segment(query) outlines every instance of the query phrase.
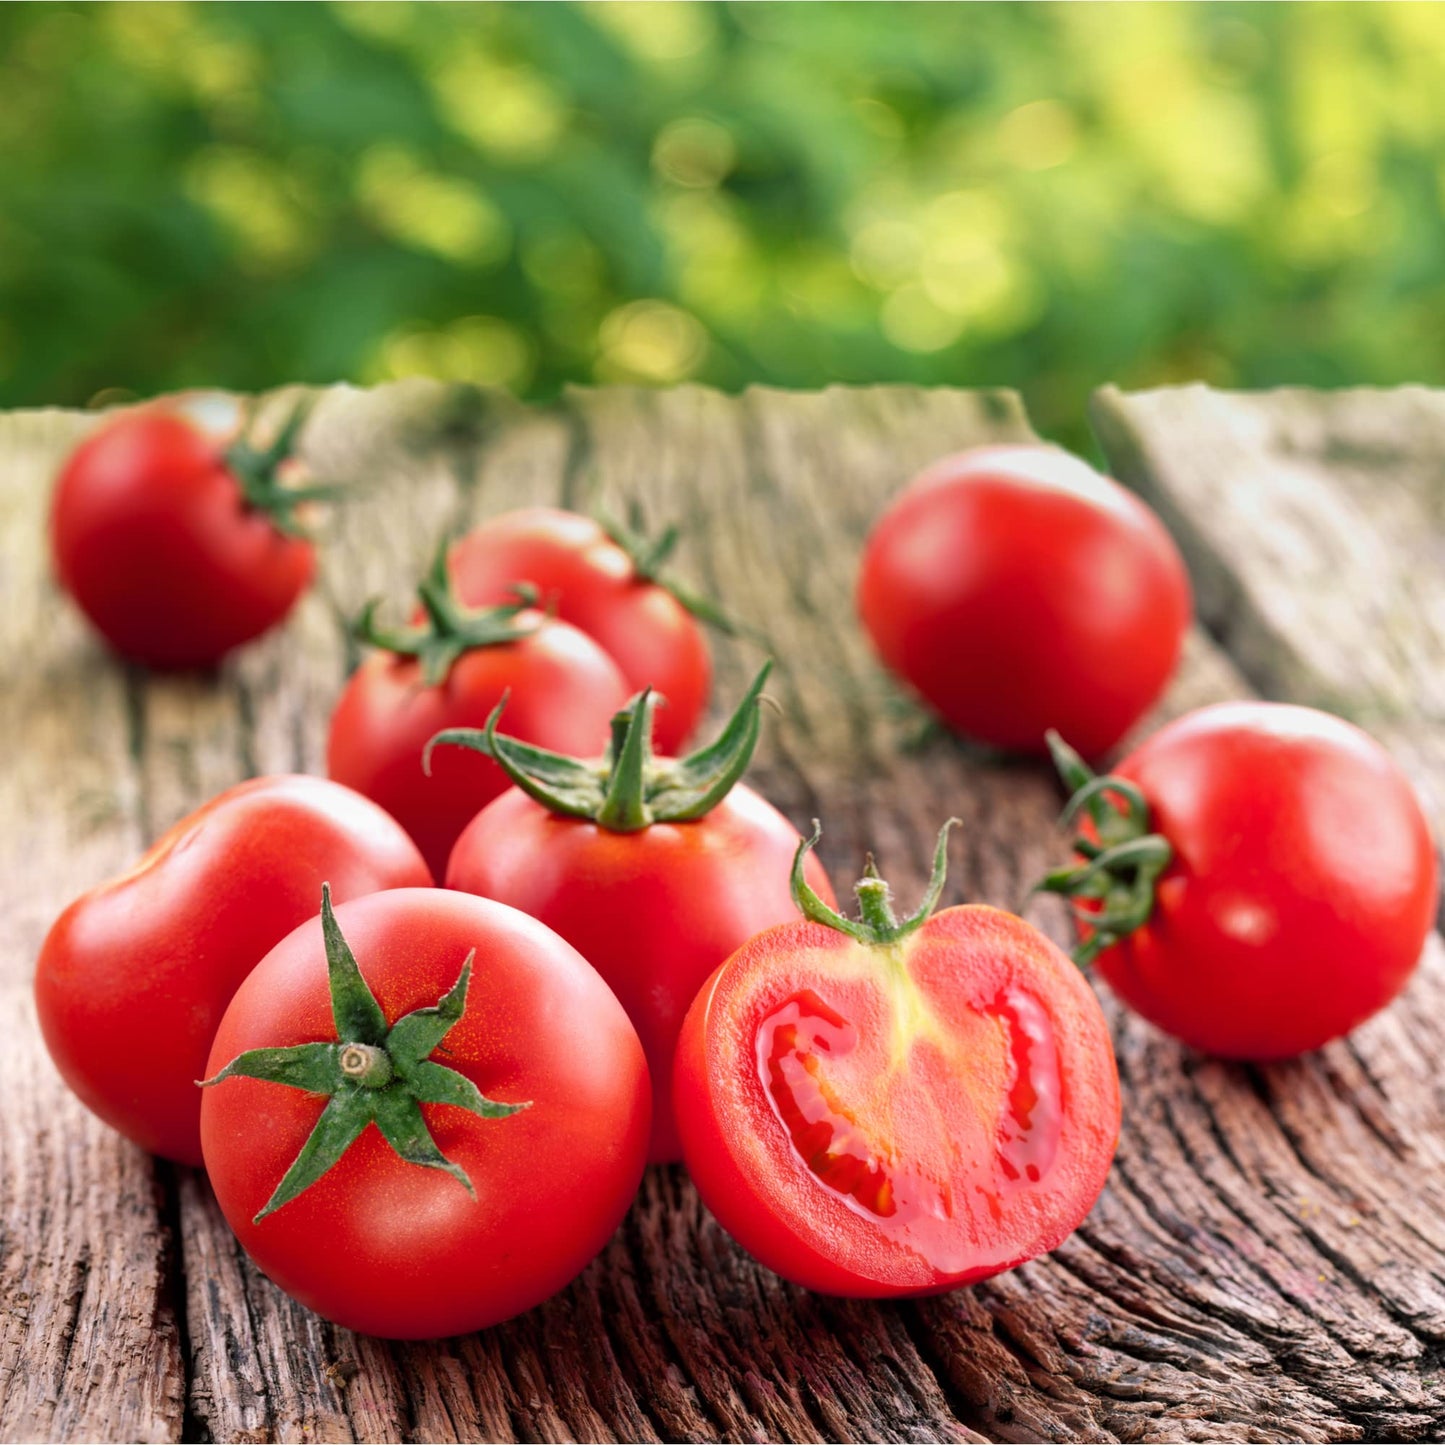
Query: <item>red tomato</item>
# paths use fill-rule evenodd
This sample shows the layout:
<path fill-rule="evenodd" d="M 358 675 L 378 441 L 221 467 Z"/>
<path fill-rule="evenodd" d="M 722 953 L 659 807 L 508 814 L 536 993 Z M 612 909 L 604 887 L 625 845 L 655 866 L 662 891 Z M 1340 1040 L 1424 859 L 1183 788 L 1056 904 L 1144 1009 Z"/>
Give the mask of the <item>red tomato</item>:
<path fill-rule="evenodd" d="M 858 591 L 859 613 L 884 663 L 914 687 L 952 728 L 998 747 L 1043 753 L 1045 731 L 1055 727 L 1088 757 L 1111 748 L 1161 694 L 1174 669 L 1191 615 L 1191 588 L 1179 553 L 1157 517 L 1139 499 L 1072 456 L 1048 446 L 1006 446 L 981 449 L 944 458 L 915 479 L 881 516 L 865 546 Z"/>
<path fill-rule="evenodd" d="M 227 790 L 171 828 L 129 872 L 82 895 L 56 920 L 41 949 L 35 984 L 40 1025 L 48 1048 L 66 1082 L 92 1111 L 143 1148 L 187 1164 L 201 1163 L 199 1080 L 221 1015 L 242 980 L 269 949 L 314 912 L 322 882 L 329 879 L 338 897 L 351 898 L 382 889 L 429 885 L 432 880 L 418 852 L 399 825 L 366 798 L 325 779 L 297 775 L 254 779 Z"/>
<path fill-rule="evenodd" d="M 359 635 L 382 648 L 355 671 L 332 714 L 327 751 L 327 773 L 377 801 L 406 827 L 438 877 L 459 834 L 477 812 L 507 787 L 507 776 L 491 761 L 450 751 L 439 755 L 428 773 L 422 765 L 426 743 L 442 729 L 481 726 L 504 697 L 510 697 L 510 717 L 520 739 L 560 750 L 594 749 L 607 734 L 610 719 L 628 700 L 628 685 L 610 656 L 581 630 L 515 602 L 489 609 L 467 609 L 453 595 L 442 550 L 420 583 L 421 621 L 407 630 L 387 632 L 374 625 L 374 603 L 357 622 Z"/>
<path fill-rule="evenodd" d="M 1144 1017 L 1198 1049 L 1231 1058 L 1266 1060 L 1293 1056 L 1344 1034 L 1387 1004 L 1402 989 L 1420 956 L 1439 907 L 1436 854 L 1418 798 L 1400 769 L 1375 740 L 1341 719 L 1308 708 L 1243 700 L 1201 708 L 1161 729 L 1091 789 L 1097 798 L 1084 827 L 1086 847 L 1125 850 L 1052 876 L 1046 886 L 1075 897 L 1087 958 L 1121 998 Z M 1091 777 L 1062 751 L 1074 787 Z M 1136 785 L 1138 807 L 1131 809 L 1113 781 Z"/>
<path fill-rule="evenodd" d="M 471 747 L 494 759 L 516 785 L 477 815 L 454 848 L 447 872 L 447 885 L 512 904 L 548 924 L 583 953 L 618 995 L 641 1037 L 655 1086 L 650 1160 L 664 1163 L 681 1157 L 671 1103 L 672 1058 L 681 1021 L 700 984 L 723 959 L 757 930 L 795 915 L 788 874 L 800 836 L 776 809 L 737 781 L 749 765 L 760 732 L 760 697 L 772 663 L 760 671 L 716 742 L 685 759 L 654 758 L 651 745 L 654 696 L 646 691 L 614 720 L 611 745 L 602 759 L 584 761 L 546 752 L 497 733 L 499 707 L 483 732 L 452 731 L 435 740 Z M 816 858 L 807 859 L 812 885 L 831 900 L 831 887 Z"/>
<path fill-rule="evenodd" d="M 442 1336 L 483 1328 L 537 1304 L 569 1282 L 601 1248 L 623 1217 L 641 1180 L 648 1132 L 650 1087 L 643 1052 L 621 1007 L 577 951 L 535 920 L 493 902 L 441 890 L 403 890 L 374 895 L 335 910 L 332 940 L 314 920 L 295 931 L 262 960 L 231 1001 L 211 1051 L 211 1075 L 226 1074 L 203 1092 L 202 1131 L 206 1166 L 222 1210 L 247 1251 L 269 1277 L 308 1307 L 349 1329 L 398 1339 Z M 289 1172 L 309 1139 L 313 1150 L 296 1174 Z"/>
<path fill-rule="evenodd" d="M 656 717 L 656 746 L 665 753 L 676 753 L 695 728 L 707 704 L 711 681 L 711 660 L 707 642 L 694 615 L 673 591 L 639 571 L 640 551 L 624 549 L 591 517 L 539 506 L 494 517 L 460 539 L 450 551 L 449 564 L 460 600 L 475 607 L 505 602 L 517 582 L 531 582 L 558 617 L 586 631 L 614 658 L 633 692 L 651 687 L 667 701 Z"/>
<path fill-rule="evenodd" d="M 327 774 L 378 802 L 407 829 L 438 877 L 458 836 L 480 809 L 508 787 L 506 776 L 489 760 L 448 750 L 436 753 L 428 776 L 421 760 L 427 740 L 445 728 L 482 725 L 504 694 L 510 694 L 508 717 L 519 738 L 562 751 L 594 751 L 607 732 L 610 717 L 627 702 L 628 688 L 610 657 L 577 628 L 533 614 L 521 614 L 521 624 L 536 623 L 535 630 L 515 641 L 469 651 L 454 664 L 444 684 L 425 686 L 417 660 L 382 651 L 373 655 L 354 673 L 332 716 L 327 751 Z"/>
<path fill-rule="evenodd" d="M 886 886 L 872 874 L 858 885 L 866 925 L 853 924 L 799 897 L 810 918 L 764 930 L 727 960 L 700 992 L 684 1022 L 674 1065 L 674 1098 L 687 1165 L 704 1202 L 733 1237 L 770 1269 L 810 1289 L 857 1297 L 923 1295 L 985 1278 L 1057 1246 L 1087 1214 L 1107 1177 L 1121 1122 L 1118 1083 L 1108 1032 L 1096 999 L 1076 968 L 1049 940 L 1019 918 L 985 906 L 962 906 L 926 917 L 942 886 L 943 838 L 928 901 L 914 918 L 899 926 L 886 906 Z"/>
<path fill-rule="evenodd" d="M 510 904 L 541 920 L 574 945 L 612 987 L 640 1035 L 655 1087 L 650 1161 L 672 1161 L 681 1157 L 670 1092 L 672 1057 L 682 1020 L 699 987 L 722 960 L 760 929 L 796 916 L 788 886 L 789 864 L 800 837 L 784 816 L 741 783 L 699 821 L 659 822 L 633 833 L 613 832 L 588 820 L 558 816 L 517 789 L 510 789 L 477 815 L 455 846 L 446 874 L 447 886 Z M 810 858 L 810 883 L 825 897 L 833 893 L 820 865 Z"/>
<path fill-rule="evenodd" d="M 204 666 L 275 625 L 288 613 L 314 574 L 312 543 L 295 533 L 294 510 L 298 502 L 330 490 L 279 487 L 274 474 L 285 460 L 304 415 L 300 410 L 265 452 L 201 429 L 178 410 L 146 405 L 104 423 L 71 454 L 58 479 L 51 516 L 53 555 L 59 580 L 114 649 L 130 659 L 159 668 Z"/>

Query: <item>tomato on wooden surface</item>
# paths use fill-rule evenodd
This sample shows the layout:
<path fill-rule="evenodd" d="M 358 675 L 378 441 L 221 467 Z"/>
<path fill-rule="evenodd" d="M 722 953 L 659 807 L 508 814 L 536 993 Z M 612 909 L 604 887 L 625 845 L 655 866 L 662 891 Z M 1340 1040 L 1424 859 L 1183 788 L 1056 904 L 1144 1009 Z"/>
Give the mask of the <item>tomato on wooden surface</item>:
<path fill-rule="evenodd" d="M 883 662 L 921 694 L 951 728 L 997 747 L 1043 754 L 1047 729 L 1056 728 L 1087 756 L 1097 756 L 1115 745 L 1161 694 L 1176 665 L 1193 606 L 1188 576 L 1178 551 L 1158 518 L 1138 498 L 1067 453 L 1046 446 L 998 446 L 944 457 L 916 478 L 880 517 L 865 545 L 857 593 L 859 613 Z"/>
<path fill-rule="evenodd" d="M 392 1338 L 433 1338 L 483 1328 L 534 1306 L 567 1284 L 601 1249 L 628 1209 L 644 1169 L 651 1091 L 643 1051 L 620 1005 L 578 952 L 537 921 L 495 902 L 439 889 L 401 889 L 357 900 L 295 930 L 262 960 L 235 995 L 216 1036 L 202 1110 L 204 1158 L 220 1206 L 248 1253 L 269 1277 L 306 1306 L 349 1329 Z"/>
<path fill-rule="evenodd" d="M 633 692 L 652 687 L 664 701 L 655 718 L 655 743 L 665 753 L 676 753 L 693 732 L 708 702 L 712 672 L 710 650 L 697 617 L 726 626 L 714 608 L 658 577 L 679 536 L 670 528 L 651 544 L 641 536 L 640 526 L 607 528 L 589 516 L 539 506 L 496 515 L 458 540 L 449 553 L 449 565 L 460 600 L 473 607 L 503 604 L 518 582 L 530 583 L 554 614 L 592 636 L 616 661 Z"/>
<path fill-rule="evenodd" d="M 48 1049 L 66 1082 L 92 1111 L 144 1149 L 190 1165 L 201 1163 L 199 1080 L 224 1009 L 246 975 L 277 942 L 314 914 L 320 886 L 328 879 L 340 899 L 390 888 L 431 885 L 432 878 L 416 848 L 399 825 L 374 803 L 333 782 L 301 774 L 244 781 L 172 826 L 130 871 L 82 895 L 60 915 L 43 944 L 34 979 L 39 1019 Z"/>
<path fill-rule="evenodd" d="M 629 697 L 628 685 L 613 659 L 585 633 L 526 604 L 526 598 L 493 608 L 471 609 L 459 605 L 447 577 L 443 551 L 418 588 L 424 608 L 416 626 L 392 632 L 377 627 L 371 605 L 357 623 L 359 635 L 379 648 L 352 676 L 333 711 L 327 745 L 327 774 L 377 801 L 406 827 L 437 877 L 442 877 L 453 843 L 478 811 L 508 787 L 507 775 L 491 760 L 452 750 L 437 757 L 429 774 L 422 769 L 426 742 L 444 728 L 482 726 L 503 696 L 509 697 L 509 720 L 520 739 L 567 752 L 591 749 L 606 734 L 610 717 Z"/>
<path fill-rule="evenodd" d="M 309 405 L 301 404 L 268 447 L 258 448 L 244 437 L 208 429 L 202 409 L 148 404 L 105 421 L 72 452 L 57 480 L 51 515 L 52 550 L 58 578 L 110 645 L 123 656 L 160 669 L 205 666 L 275 625 L 289 612 L 315 573 L 314 548 L 295 520 L 298 506 L 336 492 L 334 487 L 286 485 L 281 481 Z"/>
<path fill-rule="evenodd" d="M 1416 966 L 1438 911 L 1437 855 L 1417 795 L 1396 763 L 1370 736 L 1337 717 L 1305 707 L 1249 700 L 1205 706 L 1163 727 L 1104 777 L 1096 777 L 1062 741 L 1054 739 L 1055 759 L 1073 796 L 1064 816 L 1081 820 L 1078 864 L 1050 875 L 1041 886 L 1072 898 L 1083 942 L 1076 957 L 1094 966 L 1124 1002 L 1163 1029 L 1196 1048 L 1228 1058 L 1270 1060 L 1302 1053 L 1348 1032 L 1395 998 Z"/>
<path fill-rule="evenodd" d="M 1093 993 L 1066 955 L 1022 919 L 989 907 L 961 905 L 930 916 L 944 882 L 947 824 L 940 836 L 928 895 L 918 912 L 900 924 L 891 910 L 887 886 L 871 867 L 857 887 L 862 922 L 840 917 L 805 886 L 800 848 L 793 887 L 805 919 L 764 930 L 728 959 L 701 990 L 684 1023 L 675 1061 L 674 1098 L 686 1163 L 704 1202 L 734 1239 L 775 1272 L 813 1290 L 856 1297 L 930 1294 L 987 1277 L 1055 1247 L 1081 1222 L 1105 1184 L 1121 1124 L 1118 1079 L 1106 1024 Z"/>
<path fill-rule="evenodd" d="M 438 741 L 474 746 L 496 759 L 516 785 L 482 810 L 458 840 L 446 872 L 447 886 L 506 902 L 543 921 L 575 946 L 602 975 L 627 1010 L 647 1052 L 655 1092 L 650 1160 L 667 1162 L 682 1157 L 671 1101 L 672 1058 L 683 1017 L 703 981 L 735 948 L 760 929 L 794 916 L 789 880 L 792 856 L 801 841 L 795 828 L 773 806 L 738 780 L 749 764 L 759 733 L 759 700 L 768 669 L 765 665 L 717 742 L 684 760 L 654 759 L 648 740 L 654 697 L 645 692 L 615 720 L 611 749 L 601 761 L 587 762 L 543 753 L 496 732 L 500 708 L 483 733 L 445 733 Z M 808 878 L 819 894 L 832 899 L 831 887 L 817 859 L 808 858 Z"/>

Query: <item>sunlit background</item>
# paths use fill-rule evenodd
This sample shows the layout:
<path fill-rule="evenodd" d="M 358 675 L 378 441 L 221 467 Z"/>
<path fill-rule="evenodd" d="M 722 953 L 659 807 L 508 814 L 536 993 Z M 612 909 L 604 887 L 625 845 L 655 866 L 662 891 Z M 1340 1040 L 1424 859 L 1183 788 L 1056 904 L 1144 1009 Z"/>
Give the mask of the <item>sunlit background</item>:
<path fill-rule="evenodd" d="M 1020 387 L 1043 430 L 1076 437 L 1088 389 L 1109 379 L 1132 387 L 1198 377 L 1225 386 L 1445 380 L 1445 8 L 1435 5 L 901 5 L 531 4 L 0 6 L 0 404 L 89 403 L 200 383 L 252 389 L 291 380 L 372 382 L 418 373 L 498 384 L 541 398 L 568 382 L 717 383 L 939 382 Z"/>

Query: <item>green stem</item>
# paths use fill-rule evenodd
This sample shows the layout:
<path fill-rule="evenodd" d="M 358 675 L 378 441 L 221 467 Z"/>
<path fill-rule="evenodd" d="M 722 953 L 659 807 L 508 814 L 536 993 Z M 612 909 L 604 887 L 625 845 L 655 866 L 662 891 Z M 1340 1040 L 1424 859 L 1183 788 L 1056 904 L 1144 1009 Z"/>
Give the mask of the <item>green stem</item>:
<path fill-rule="evenodd" d="M 457 982 L 436 1004 L 418 1008 L 390 1025 L 358 966 L 333 913 L 329 885 L 322 884 L 322 925 L 332 1009 L 339 1041 L 254 1049 L 240 1054 L 201 1086 L 212 1087 L 234 1078 L 247 1078 L 291 1087 L 329 1098 L 320 1117 L 254 1222 L 258 1223 L 302 1194 L 340 1161 L 355 1140 L 373 1123 L 403 1161 L 449 1173 L 477 1197 L 470 1178 L 436 1144 L 419 1106 L 443 1102 L 467 1110 L 483 1120 L 500 1120 L 531 1106 L 527 1103 L 500 1103 L 487 1098 L 462 1074 L 430 1057 L 464 1015 L 475 950 L 463 961 Z"/>
<path fill-rule="evenodd" d="M 1081 938 L 1072 956 L 1079 967 L 1089 966 L 1102 952 L 1126 939 L 1152 918 L 1158 881 L 1173 862 L 1174 850 L 1165 836 L 1151 830 L 1150 807 L 1141 789 L 1131 780 L 1115 775 L 1097 775 L 1052 731 L 1047 738 L 1057 768 L 1071 795 L 1059 819 L 1066 826 L 1086 817 L 1072 843 L 1079 862 L 1048 872 L 1033 889 L 1058 894 L 1068 899 Z"/>
<path fill-rule="evenodd" d="M 297 509 L 306 503 L 335 500 L 347 494 L 348 487 L 331 484 L 285 485 L 278 478 L 282 465 L 294 457 L 300 434 L 316 402 L 314 395 L 299 400 L 268 447 L 260 448 L 252 441 L 248 428 L 225 451 L 225 461 L 228 469 L 236 479 L 247 507 L 266 513 L 278 530 L 289 536 L 309 540 L 309 535 L 296 516 Z"/>
<path fill-rule="evenodd" d="M 745 636 L 755 641 L 763 641 L 756 632 L 728 616 L 718 604 L 662 575 L 662 570 L 672 555 L 680 539 L 680 530 L 675 524 L 667 526 L 656 538 L 648 536 L 646 522 L 641 506 L 635 499 L 629 503 L 627 524 L 623 523 L 600 510 L 593 515 L 613 542 L 626 553 L 638 578 L 663 588 L 691 614 L 729 636 Z"/>
<path fill-rule="evenodd" d="M 653 820 L 646 799 L 647 774 L 653 761 L 651 739 L 656 695 L 646 689 L 612 719 L 612 769 L 601 804 L 595 816 L 595 823 L 611 832 L 629 833 L 644 830 Z"/>
<path fill-rule="evenodd" d="M 588 820 L 617 833 L 635 832 L 658 822 L 691 822 L 706 816 L 735 786 L 750 764 L 760 733 L 762 690 L 772 664 L 764 663 L 718 738 L 711 744 L 681 759 L 654 757 L 651 743 L 653 710 L 658 699 L 648 688 L 612 718 L 610 739 L 606 752 L 598 759 L 570 758 L 501 734 L 497 730 L 506 700 L 496 706 L 483 729 L 448 729 L 430 739 L 422 763 L 429 771 L 432 749 L 446 745 L 463 746 L 495 760 L 514 785 L 557 815 Z"/>
<path fill-rule="evenodd" d="M 469 651 L 514 642 L 536 631 L 543 619 L 521 615 L 535 609 L 538 591 L 529 583 L 517 583 L 512 589 L 518 601 L 488 608 L 464 609 L 455 594 L 447 565 L 448 542 L 443 538 L 424 577 L 417 584 L 417 595 L 427 619 L 422 624 L 402 629 L 386 629 L 375 621 L 380 599 L 369 600 L 353 623 L 353 632 L 361 641 L 403 656 L 416 656 L 421 666 L 423 682 L 429 686 L 442 685 L 456 661 Z"/>
<path fill-rule="evenodd" d="M 961 820 L 951 817 L 943 825 L 938 835 L 928 889 L 914 913 L 900 922 L 893 910 L 890 887 L 879 875 L 872 854 L 868 856 L 863 877 L 854 886 L 860 914 L 857 921 L 848 918 L 825 903 L 806 881 L 804 863 L 821 837 L 821 824 L 815 819 L 812 834 L 801 841 L 794 855 L 791 877 L 791 889 L 795 904 L 804 917 L 871 946 L 890 946 L 917 930 L 931 915 L 939 902 L 946 880 L 948 835 Z"/>

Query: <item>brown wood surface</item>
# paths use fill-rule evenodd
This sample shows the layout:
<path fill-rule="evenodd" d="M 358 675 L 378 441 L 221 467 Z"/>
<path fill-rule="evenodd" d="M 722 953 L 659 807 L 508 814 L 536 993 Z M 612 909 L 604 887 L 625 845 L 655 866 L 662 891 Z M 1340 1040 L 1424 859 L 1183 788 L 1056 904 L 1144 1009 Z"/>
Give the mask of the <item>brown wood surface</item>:
<path fill-rule="evenodd" d="M 155 1164 L 92 1120 L 66 1095 L 36 1038 L 27 979 L 47 923 L 69 897 L 128 863 L 148 838 L 218 789 L 252 772 L 320 768 L 327 711 L 355 654 L 343 622 L 369 594 L 402 601 L 442 530 L 525 500 L 622 507 L 632 496 L 689 530 L 679 567 L 771 640 L 781 714 L 770 722 L 753 780 L 799 822 L 822 816 L 824 860 L 844 883 L 870 846 L 905 898 L 917 888 L 942 814 L 961 814 L 949 895 L 1020 907 L 1030 880 L 1064 853 L 1054 786 L 1042 768 L 997 759 L 927 731 L 872 661 L 852 617 L 851 588 L 859 541 L 887 494 L 941 451 L 1029 433 L 1018 401 L 1006 395 L 882 388 L 821 394 L 581 391 L 544 410 L 467 389 L 409 382 L 376 392 L 330 391 L 308 425 L 305 451 L 317 471 L 364 488 L 338 516 L 318 585 L 286 626 L 206 678 L 152 678 L 112 663 L 48 582 L 42 532 L 50 475 L 89 419 L 52 412 L 0 417 L 0 723 L 10 747 L 0 781 L 0 992 L 8 1007 L 0 1149 L 0 1439 L 1420 1439 L 1445 1431 L 1445 1170 L 1439 1061 L 1445 1036 L 1445 967 L 1438 944 L 1401 1004 L 1342 1042 L 1295 1064 L 1248 1070 L 1195 1057 L 1107 1001 L 1125 1086 L 1126 1123 L 1111 1184 L 1084 1226 L 1054 1254 L 980 1286 L 916 1304 L 851 1303 L 805 1294 L 757 1267 L 709 1220 L 680 1168 L 653 1169 L 619 1234 L 571 1289 L 523 1318 L 483 1334 L 439 1343 L 390 1345 L 337 1330 L 292 1304 L 241 1255 L 199 1173 Z M 1232 548 L 1211 515 L 1186 539 L 1194 566 L 1250 587 L 1282 588 L 1290 557 Z M 1137 440 L 1129 479 L 1150 486 L 1177 444 L 1153 427 L 1150 398 L 1100 401 L 1104 441 Z M 1199 633 L 1164 711 L 1247 690 L 1225 653 Z M 1314 663 L 1309 626 L 1271 631 L 1275 672 L 1241 648 L 1252 681 L 1286 695 Z M 1420 648 L 1420 672 L 1392 694 L 1393 720 L 1404 729 L 1443 683 Z M 758 663 L 758 648 L 720 643 L 717 696 L 726 703 Z M 1331 588 L 1333 640 L 1350 617 L 1337 595 L 1372 596 L 1373 577 L 1336 569 Z M 1330 399 L 1316 399 L 1320 486 L 1332 486 Z M 1406 464 L 1378 447 L 1340 460 L 1394 481 Z M 1184 532 L 1200 500 L 1166 477 L 1170 523 Z M 1167 428 L 1203 451 L 1202 411 L 1183 409 Z M 1064 940 L 1062 911 L 1043 900 L 1028 914 Z M 1220 627 L 1212 603 L 1203 614 L 1232 647 L 1252 634 Z M 1268 489 L 1272 469 L 1251 453 L 1253 485 Z"/>

